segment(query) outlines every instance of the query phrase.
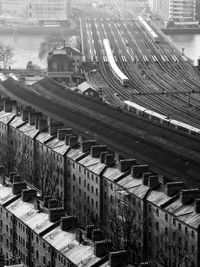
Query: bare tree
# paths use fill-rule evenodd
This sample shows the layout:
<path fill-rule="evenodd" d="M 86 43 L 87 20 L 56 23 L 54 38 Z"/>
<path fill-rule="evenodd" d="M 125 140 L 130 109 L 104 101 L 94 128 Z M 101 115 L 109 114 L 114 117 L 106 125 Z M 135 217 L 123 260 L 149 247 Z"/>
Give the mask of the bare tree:
<path fill-rule="evenodd" d="M 44 41 L 40 44 L 39 54 L 38 57 L 42 60 L 46 58 L 49 52 L 50 52 L 65 44 L 65 40 L 62 38 L 58 36 L 47 36 Z"/>
<path fill-rule="evenodd" d="M 159 248 L 156 253 L 156 260 L 159 264 L 161 266 L 166 267 L 178 267 L 182 266 L 183 263 L 185 265 L 183 266 L 188 266 L 192 259 L 192 255 L 188 247 L 187 240 L 180 237 L 180 236 L 177 230 L 173 235 L 173 239 L 171 236 L 164 234 L 164 233 L 160 235 Z"/>
<path fill-rule="evenodd" d="M 42 157 L 38 157 L 38 159 L 36 162 L 35 181 L 35 186 L 42 191 L 42 196 L 53 196 L 60 200 L 59 196 L 58 196 L 56 191 L 56 187 L 58 183 L 59 177 L 59 170 L 56 166 L 55 161 L 53 161 L 53 159 L 49 157 L 45 157 L 44 154 Z"/>
<path fill-rule="evenodd" d="M 120 197 L 115 201 L 111 207 L 111 212 L 109 216 L 108 224 L 108 228 L 109 236 L 113 243 L 113 245 L 119 249 L 124 249 L 128 251 L 133 251 L 135 256 L 140 254 L 141 248 L 142 228 L 142 224 L 140 212 L 136 205 L 134 207 L 131 203 L 129 194 L 128 196 L 124 190 L 124 193 L 120 194 Z"/>
<path fill-rule="evenodd" d="M 3 66 L 3 68 L 7 69 L 8 67 L 9 66 L 14 63 L 13 58 L 14 54 L 13 53 L 13 48 L 12 48 L 9 46 L 0 45 L 0 62 L 2 62 Z"/>
<path fill-rule="evenodd" d="M 15 143 L 12 137 L 8 136 L 4 143 L 3 140 L 1 141 L 0 158 L 1 165 L 5 166 L 5 171 L 7 176 L 10 172 L 11 172 L 15 170 L 16 162 L 16 148 Z"/>

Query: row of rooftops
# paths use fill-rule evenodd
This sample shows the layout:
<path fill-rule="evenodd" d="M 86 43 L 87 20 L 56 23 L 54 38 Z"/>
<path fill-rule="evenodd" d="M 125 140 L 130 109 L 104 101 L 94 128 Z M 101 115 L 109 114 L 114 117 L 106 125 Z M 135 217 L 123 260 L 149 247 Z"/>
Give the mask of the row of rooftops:
<path fill-rule="evenodd" d="M 22 223 L 26 226 L 33 232 L 41 238 L 63 256 L 77 266 L 103 266 L 108 267 L 115 266 L 114 263 L 116 261 L 115 256 L 120 257 L 124 256 L 124 262 L 126 262 L 127 255 L 125 251 L 113 251 L 111 244 L 111 241 L 104 239 L 103 232 L 93 226 L 88 226 L 85 231 L 79 227 L 77 218 L 72 216 L 65 216 L 64 210 L 58 206 L 58 202 L 56 200 L 46 197 L 46 199 L 42 200 L 35 190 L 26 187 L 24 183 L 18 175 L 13 175 L 11 172 L 9 179 L 2 175 L 3 166 L 0 166 L 1 177 L 0 192 L 0 206 L 3 207 L 17 218 Z M 108 251 L 110 251 L 110 258 L 108 261 Z M 113 265 L 112 262 L 112 257 L 113 259 Z"/>
<path fill-rule="evenodd" d="M 24 134 L 47 146 L 57 153 L 63 156 L 66 155 L 67 159 L 75 161 L 82 166 L 96 175 L 100 175 L 124 189 L 129 193 L 135 195 L 137 198 L 144 199 L 156 206 L 162 208 L 184 223 L 198 230 L 200 223 L 200 213 L 199 215 L 200 205 L 198 199 L 200 196 L 199 189 L 184 189 L 184 185 L 182 181 L 174 182 L 165 182 L 163 177 L 151 171 L 148 165 L 139 165 L 135 159 L 121 159 L 120 156 L 109 151 L 105 145 L 96 145 L 96 140 L 84 140 L 84 139 L 72 134 L 72 129 L 67 128 L 63 129 L 63 124 L 59 122 L 55 122 L 48 120 L 42 118 L 41 113 L 33 112 L 31 108 L 22 109 L 21 116 L 15 116 L 16 106 L 16 101 L 4 101 L 4 110 L 0 112 L 0 121 L 20 130 Z M 0 99 L 0 107 L 3 106 Z"/>

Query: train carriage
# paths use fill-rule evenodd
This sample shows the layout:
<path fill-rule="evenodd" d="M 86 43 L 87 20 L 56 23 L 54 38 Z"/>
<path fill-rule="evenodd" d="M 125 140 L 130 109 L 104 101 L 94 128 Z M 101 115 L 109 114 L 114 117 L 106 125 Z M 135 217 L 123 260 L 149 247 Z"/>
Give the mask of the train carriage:
<path fill-rule="evenodd" d="M 144 112 L 144 117 L 145 117 L 151 120 L 152 121 L 157 122 L 155 123 L 160 123 L 165 125 L 169 125 L 170 119 L 167 118 L 167 116 L 151 110 L 147 110 L 147 108 Z"/>
<path fill-rule="evenodd" d="M 144 111 L 147 109 L 131 101 L 127 100 L 125 100 L 124 103 L 124 108 L 129 111 L 132 112 L 136 113 L 138 115 L 143 116 L 144 112 Z"/>
<path fill-rule="evenodd" d="M 107 59 L 112 71 L 115 76 L 123 85 L 123 86 L 127 86 L 129 82 L 129 80 L 127 76 L 121 71 L 117 65 L 111 49 L 109 40 L 108 39 L 104 39 L 103 42 L 104 48 L 106 53 Z"/>
<path fill-rule="evenodd" d="M 148 24 L 141 16 L 138 16 L 138 19 L 141 25 L 145 28 L 147 32 L 156 44 L 157 43 L 160 41 L 160 40 L 158 36 Z"/>
<path fill-rule="evenodd" d="M 174 127 L 176 129 L 181 129 L 181 130 L 186 132 L 190 134 L 196 135 L 200 135 L 200 129 L 187 124 L 173 119 L 171 119 L 170 124 L 170 126 Z"/>

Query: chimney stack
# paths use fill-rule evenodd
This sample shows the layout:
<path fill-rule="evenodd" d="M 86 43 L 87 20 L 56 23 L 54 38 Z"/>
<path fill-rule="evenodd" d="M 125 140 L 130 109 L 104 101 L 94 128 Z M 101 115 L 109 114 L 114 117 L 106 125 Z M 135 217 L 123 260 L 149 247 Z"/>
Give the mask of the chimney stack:
<path fill-rule="evenodd" d="M 142 184 L 146 186 L 148 186 L 149 178 L 149 176 L 152 174 L 150 172 L 146 172 L 142 174 Z"/>
<path fill-rule="evenodd" d="M 101 240 L 103 241 L 98 241 L 94 242 L 94 253 L 96 257 L 100 257 L 104 256 L 108 254 L 109 253 L 107 252 L 112 250 L 112 242 L 109 240 Z"/>
<path fill-rule="evenodd" d="M 133 178 L 137 178 L 141 177 L 141 176 L 144 172 L 148 172 L 149 170 L 149 166 L 147 165 L 134 165 L 136 166 L 132 166 L 131 171 L 131 175 Z"/>
<path fill-rule="evenodd" d="M 51 122 L 50 120 L 49 127 L 49 134 L 52 135 L 56 134 L 58 129 L 63 128 L 64 124 L 61 122 Z"/>
<path fill-rule="evenodd" d="M 48 202 L 48 209 L 58 208 L 59 207 L 59 203 L 58 200 L 54 199 L 49 199 Z"/>
<path fill-rule="evenodd" d="M 13 182 L 13 178 L 16 174 L 17 176 L 17 172 L 10 172 L 9 175 L 9 180 L 12 184 Z"/>
<path fill-rule="evenodd" d="M 49 217 L 49 221 L 54 223 L 55 222 L 61 219 L 61 217 L 64 217 L 65 216 L 65 212 L 64 208 L 52 208 L 54 209 L 49 209 L 48 212 Z"/>
<path fill-rule="evenodd" d="M 14 182 L 12 185 L 12 191 L 13 195 L 17 195 L 21 193 L 21 191 L 27 188 L 26 183 L 23 181 L 19 181 L 21 182 Z"/>
<path fill-rule="evenodd" d="M 89 140 L 83 141 L 83 139 L 80 143 L 82 153 L 83 152 L 84 153 L 90 150 L 91 146 L 97 145 L 96 144 L 96 140 Z"/>
<path fill-rule="evenodd" d="M 38 125 L 37 129 L 41 132 L 45 131 L 47 128 L 47 120 L 45 119 L 39 119 L 40 120 L 37 119 L 35 120 L 38 120 L 38 123 L 36 123 L 36 125 L 39 124 Z"/>
<path fill-rule="evenodd" d="M 101 152 L 103 152 L 107 150 L 107 146 L 105 145 L 94 145 L 96 146 L 91 146 L 90 151 L 90 153 L 93 158 L 97 158 L 100 157 Z"/>
<path fill-rule="evenodd" d="M 89 239 L 93 238 L 92 237 L 92 233 L 95 228 L 95 226 L 93 225 L 87 225 L 86 230 L 86 237 Z"/>
<path fill-rule="evenodd" d="M 182 190 L 180 194 L 180 200 L 182 204 L 186 204 L 189 200 L 193 200 L 197 198 L 199 198 L 200 194 L 200 193 L 199 189 L 184 189 L 186 190 Z"/>
<path fill-rule="evenodd" d="M 4 111 L 7 112 L 12 112 L 12 105 L 15 105 L 13 104 L 17 105 L 16 101 L 12 100 L 8 99 L 10 100 L 5 100 L 4 103 Z"/>
<path fill-rule="evenodd" d="M 148 179 L 148 186 L 151 190 L 152 189 L 159 185 L 158 175 L 157 174 L 155 175 L 150 175 Z"/>
<path fill-rule="evenodd" d="M 104 240 L 104 235 L 102 230 L 100 229 L 94 229 L 92 233 L 92 241 L 99 241 Z"/>
<path fill-rule="evenodd" d="M 104 162 L 107 167 L 108 165 L 108 167 L 114 164 L 115 163 L 115 159 L 114 154 L 106 154 L 105 157 L 105 162 Z"/>
<path fill-rule="evenodd" d="M 32 107 L 28 106 L 28 107 L 22 109 L 22 111 L 21 116 L 23 121 L 28 121 L 29 113 L 30 112 L 32 111 Z"/>
<path fill-rule="evenodd" d="M 181 191 L 184 187 L 184 183 L 181 181 L 179 182 L 170 182 L 166 184 L 166 187 L 165 192 L 167 196 L 171 197 L 180 192 L 180 189 Z"/>
<path fill-rule="evenodd" d="M 78 143 L 78 137 L 77 136 L 73 136 L 73 135 L 69 137 L 69 141 L 68 144 L 71 148 L 77 145 Z"/>
<path fill-rule="evenodd" d="M 200 212 L 200 199 L 196 199 L 195 202 L 195 208 L 194 206 L 195 212 L 199 214 Z"/>
<path fill-rule="evenodd" d="M 42 113 L 40 112 L 30 112 L 28 115 L 28 122 L 30 125 L 34 125 L 35 124 L 35 120 L 41 118 L 42 118 Z"/>
<path fill-rule="evenodd" d="M 119 163 L 119 171 L 121 172 L 125 172 L 129 170 L 132 166 L 136 164 L 136 160 L 134 159 L 122 159 L 124 160 L 120 160 Z"/>
<path fill-rule="evenodd" d="M 110 252 L 109 257 L 109 265 L 110 267 L 114 267 L 119 266 L 120 263 L 120 266 L 125 266 L 125 263 L 129 262 L 128 261 L 128 254 L 126 250 L 120 250 L 122 251 Z"/>
<path fill-rule="evenodd" d="M 71 216 L 67 216 L 69 217 L 62 217 L 61 219 L 60 226 L 61 230 L 66 231 L 70 228 L 77 228 L 78 226 L 78 221 L 77 217 Z"/>
<path fill-rule="evenodd" d="M 21 197 L 24 202 L 27 202 L 28 200 L 33 198 L 33 199 L 37 197 L 37 193 L 36 190 L 32 189 L 23 189 L 21 192 Z"/>
<path fill-rule="evenodd" d="M 63 141 L 61 140 L 65 140 L 65 135 L 70 134 L 72 134 L 72 129 L 71 128 L 68 128 L 64 129 L 58 129 L 57 132 L 57 139 Z"/>

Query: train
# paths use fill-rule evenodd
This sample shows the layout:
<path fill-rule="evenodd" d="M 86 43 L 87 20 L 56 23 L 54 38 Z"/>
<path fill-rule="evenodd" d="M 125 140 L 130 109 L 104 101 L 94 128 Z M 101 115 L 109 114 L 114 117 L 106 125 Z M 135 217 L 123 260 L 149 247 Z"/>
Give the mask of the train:
<path fill-rule="evenodd" d="M 7 80 L 7 78 L 5 74 L 1 73 L 0 74 L 0 81 L 2 81 L 2 82 L 6 80 Z"/>
<path fill-rule="evenodd" d="M 138 16 L 138 19 L 140 23 L 146 30 L 149 35 L 153 40 L 155 43 L 161 42 L 160 41 L 159 37 L 148 24 L 141 16 Z"/>
<path fill-rule="evenodd" d="M 181 122 L 170 117 L 159 113 L 148 109 L 139 105 L 138 104 L 128 100 L 124 100 L 124 109 L 134 113 L 145 118 L 149 119 L 154 122 L 158 123 L 171 127 L 175 129 L 180 130 L 193 135 L 200 135 L 200 128 L 194 127 L 190 125 L 183 122 Z"/>
<path fill-rule="evenodd" d="M 108 39 L 104 39 L 103 41 L 104 49 L 106 53 L 107 59 L 112 71 L 115 76 L 120 82 L 123 86 L 128 86 L 129 80 L 127 76 L 120 70 L 115 61 L 111 48 L 110 43 Z"/>

